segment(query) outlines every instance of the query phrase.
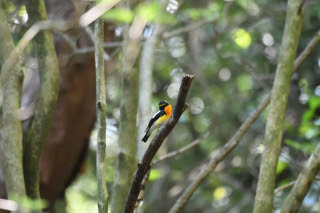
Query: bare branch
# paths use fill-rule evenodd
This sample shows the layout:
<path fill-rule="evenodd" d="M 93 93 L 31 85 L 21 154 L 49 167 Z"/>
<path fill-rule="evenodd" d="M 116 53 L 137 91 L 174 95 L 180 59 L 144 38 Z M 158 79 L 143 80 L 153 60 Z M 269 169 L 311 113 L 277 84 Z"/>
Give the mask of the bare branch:
<path fill-rule="evenodd" d="M 94 34 L 92 30 L 89 26 L 85 26 L 87 27 L 84 27 L 86 33 L 87 33 L 91 40 L 93 44 L 95 44 L 95 40 L 96 42 Z M 103 52 L 103 56 L 105 61 L 109 61 L 110 59 L 110 57 L 102 48 Z"/>
<path fill-rule="evenodd" d="M 187 94 L 192 82 L 193 76 L 189 75 L 185 75 L 182 80 L 177 101 L 173 111 L 172 115 L 166 123 L 160 130 L 156 136 L 155 136 L 147 150 L 139 163 L 131 183 L 131 187 L 129 193 L 127 197 L 126 203 L 123 213 L 132 213 L 138 197 L 139 193 L 141 189 L 141 184 L 145 176 L 151 167 L 151 162 L 156 153 L 160 147 L 164 140 L 169 134 L 172 130 L 178 121 L 180 117 L 187 107 L 187 105 L 185 102 Z"/>
<path fill-rule="evenodd" d="M 85 26 L 87 26 L 98 18 L 118 3 L 121 1 L 119 0 L 115 0 L 113 1 L 101 1 L 100 3 L 93 7 L 91 9 L 81 16 L 79 20 L 79 24 L 84 27 Z"/>
<path fill-rule="evenodd" d="M 72 55 L 80 54 L 84 54 L 94 52 L 95 50 L 94 46 L 90 47 L 80 48 L 77 47 L 76 43 L 71 37 L 64 33 L 61 34 L 62 37 L 68 44 L 72 49 Z M 122 46 L 122 42 L 114 41 L 116 42 L 105 42 L 103 45 L 104 48 L 111 48 L 120 47 Z M 108 61 L 111 58 L 113 57 L 109 56 L 108 55 L 104 50 L 104 60 Z"/>
<path fill-rule="evenodd" d="M 294 63 L 294 66 L 293 71 L 295 72 L 300 66 L 304 61 L 311 53 L 317 44 L 319 43 L 320 39 L 320 29 L 313 37 L 310 42 L 309 42 L 305 48 L 296 59 Z"/>
<path fill-rule="evenodd" d="M 97 142 L 97 151 L 96 162 L 97 172 L 98 194 L 98 209 L 99 213 L 108 213 L 108 194 L 105 175 L 106 148 L 106 87 L 105 82 L 104 59 L 104 51 L 103 47 L 104 37 L 104 27 L 102 19 L 97 19 L 95 25 L 94 43 L 95 45 L 95 58 L 96 80 L 96 100 L 97 122 L 97 129 L 98 133 Z"/>
<path fill-rule="evenodd" d="M 3 83 L 8 76 L 10 72 L 10 71 L 15 65 L 18 61 L 19 56 L 34 37 L 40 32 L 46 30 L 51 30 L 64 31 L 71 28 L 71 22 L 57 21 L 49 21 L 45 20 L 47 21 L 40 21 L 32 25 L 23 36 L 15 48 L 15 50 L 12 50 L 5 62 L 3 63 L 1 71 L 0 81 L 0 85 L 3 85 Z"/>
<path fill-rule="evenodd" d="M 299 209 L 304 198 L 309 190 L 312 183 L 316 178 L 316 176 L 320 169 L 320 143 L 316 148 L 312 155 L 309 158 L 294 184 L 294 185 L 290 193 L 283 204 L 281 208 L 281 213 L 297 212 Z"/>
<path fill-rule="evenodd" d="M 216 21 L 218 19 L 216 18 L 210 18 L 212 19 L 207 19 L 201 20 L 195 23 L 193 23 L 189 25 L 181 27 L 170 32 L 165 32 L 162 37 L 163 39 L 167 39 L 178 35 L 182 33 L 184 33 L 190 31 L 196 30 L 196 29 L 201 27 L 209 23 L 212 23 Z"/>
<path fill-rule="evenodd" d="M 296 181 L 293 181 L 277 188 L 274 190 L 274 194 L 276 194 L 283 190 L 284 190 L 291 187 L 295 184 Z"/>
<path fill-rule="evenodd" d="M 154 166 L 160 162 L 176 156 L 181 154 L 197 145 L 209 136 L 211 134 L 208 132 L 206 132 L 202 137 L 197 139 L 185 146 L 177 150 L 171 152 L 165 155 L 160 157 L 156 160 L 153 162 L 151 166 Z"/>
<path fill-rule="evenodd" d="M 26 32 L 18 43 L 14 51 L 11 51 L 8 58 L 3 64 L 1 68 L 0 85 L 3 85 L 3 81 L 7 78 L 10 69 L 15 65 L 18 60 L 19 55 L 22 53 L 25 48 L 34 37 L 41 31 L 50 30 L 54 31 L 63 32 L 77 25 L 73 20 L 68 22 L 61 20 L 43 20 L 35 23 Z M 105 12 L 110 9 L 121 0 L 116 0 L 112 2 L 107 1 L 107 2 L 104 1 L 95 6 L 81 16 L 79 22 L 81 26 L 87 26 L 99 17 Z"/>

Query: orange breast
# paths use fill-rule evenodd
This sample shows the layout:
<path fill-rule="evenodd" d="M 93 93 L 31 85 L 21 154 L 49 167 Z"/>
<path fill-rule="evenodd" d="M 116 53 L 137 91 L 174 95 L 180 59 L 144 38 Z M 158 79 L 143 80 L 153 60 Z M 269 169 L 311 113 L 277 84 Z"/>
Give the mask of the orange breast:
<path fill-rule="evenodd" d="M 171 105 L 168 105 L 167 108 L 166 106 L 164 110 L 165 112 L 169 119 L 169 117 L 170 117 L 172 113 L 172 109 Z"/>

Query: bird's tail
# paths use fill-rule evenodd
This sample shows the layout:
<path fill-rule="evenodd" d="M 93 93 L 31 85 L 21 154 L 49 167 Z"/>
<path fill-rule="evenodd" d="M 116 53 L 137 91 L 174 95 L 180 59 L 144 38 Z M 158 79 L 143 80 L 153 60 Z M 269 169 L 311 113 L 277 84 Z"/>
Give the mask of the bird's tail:
<path fill-rule="evenodd" d="M 151 134 L 148 134 L 146 133 L 142 140 L 143 142 L 147 142 L 147 141 Z"/>

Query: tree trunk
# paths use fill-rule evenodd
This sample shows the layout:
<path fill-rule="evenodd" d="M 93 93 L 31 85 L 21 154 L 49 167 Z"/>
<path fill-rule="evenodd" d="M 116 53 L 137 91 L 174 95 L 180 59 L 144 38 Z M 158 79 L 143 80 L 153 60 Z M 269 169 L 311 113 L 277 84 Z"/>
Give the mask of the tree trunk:
<path fill-rule="evenodd" d="M 118 144 L 119 148 L 116 160 L 116 173 L 113 186 L 111 209 L 112 213 L 122 213 L 126 201 L 126 197 L 129 191 L 131 181 L 137 162 L 136 154 L 137 148 L 136 140 L 137 136 L 137 127 L 136 123 L 138 99 L 138 71 L 135 65 L 140 49 L 140 35 L 137 39 L 133 39 L 128 36 L 124 45 L 124 50 L 122 61 L 121 84 L 120 122 Z"/>
<path fill-rule="evenodd" d="M 269 109 L 265 133 L 264 149 L 261 162 L 260 171 L 254 206 L 254 213 L 271 213 L 273 208 L 274 189 L 276 176 L 276 169 L 281 148 L 283 123 L 286 110 L 291 78 L 294 70 L 293 66 L 301 30 L 302 20 L 302 14 L 298 12 L 301 0 L 289 0 L 288 2 L 286 22 L 282 42 L 277 70 L 271 94 L 270 109 Z"/>
<path fill-rule="evenodd" d="M 18 61 L 1 87 L 2 95 L 2 105 L 0 130 L 1 128 L 0 143 L 1 147 L 0 152 L 1 157 L 0 158 L 3 165 L 4 173 L 6 184 L 6 190 L 9 198 L 13 198 L 15 196 L 25 197 L 26 195 L 25 184 L 23 172 L 22 143 L 22 129 L 21 120 L 19 116 L 21 101 L 21 87 L 23 74 Z M 0 9 L 0 50 L 0 65 L 2 65 L 11 51 L 14 51 L 15 46 L 12 39 L 7 20 L 7 16 L 4 11 L 1 4 Z"/>
<path fill-rule="evenodd" d="M 138 120 L 137 124 L 138 128 L 137 147 L 137 156 L 140 160 L 146 150 L 149 143 L 142 143 L 141 141 L 145 133 L 145 130 L 151 117 L 150 112 L 151 101 L 152 91 L 152 72 L 154 60 L 154 50 L 156 46 L 158 39 L 159 33 L 161 30 L 161 25 L 155 24 L 153 30 L 152 34 L 150 37 L 145 43 L 142 50 L 141 55 L 140 65 L 139 80 L 139 90 L 138 113 Z"/>

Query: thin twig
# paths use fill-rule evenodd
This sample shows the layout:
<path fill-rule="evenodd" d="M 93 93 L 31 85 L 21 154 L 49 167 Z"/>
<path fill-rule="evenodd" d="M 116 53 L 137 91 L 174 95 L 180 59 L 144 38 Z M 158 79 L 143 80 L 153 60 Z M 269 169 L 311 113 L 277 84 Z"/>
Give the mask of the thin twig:
<path fill-rule="evenodd" d="M 295 182 L 296 184 L 296 181 L 292 181 L 292 182 L 286 184 L 279 187 L 274 190 L 274 194 L 280 193 L 279 192 L 291 187 L 294 186 Z M 320 180 L 320 178 L 319 177 L 315 177 L 315 180 Z"/>
<path fill-rule="evenodd" d="M 218 19 L 216 18 L 210 18 L 212 19 L 207 19 L 201 20 L 195 23 L 193 23 L 189 25 L 181 27 L 170 32 L 165 32 L 162 37 L 163 39 L 167 39 L 178 35 L 182 33 L 183 33 L 195 30 L 209 23 L 212 23 L 216 21 Z"/>
<path fill-rule="evenodd" d="M 72 49 L 72 55 L 80 54 L 84 54 L 94 52 L 95 50 L 94 46 L 91 47 L 79 48 L 76 46 L 76 43 L 71 37 L 64 33 L 61 34 L 62 37 L 68 44 Z M 104 48 L 111 48 L 120 47 L 122 46 L 122 42 L 114 41 L 116 42 L 105 42 L 103 45 Z M 111 55 L 108 57 L 112 58 Z"/>
<path fill-rule="evenodd" d="M 105 179 L 105 172 L 106 150 L 106 89 L 105 82 L 104 59 L 103 55 L 104 53 L 103 45 L 104 37 L 104 27 L 102 19 L 97 19 L 95 25 L 95 35 L 94 33 L 95 41 L 95 58 L 96 80 L 96 102 L 97 124 L 98 137 L 97 140 L 97 149 L 96 164 L 97 170 L 98 196 L 98 207 L 99 213 L 108 213 L 108 194 L 107 187 Z"/>
<path fill-rule="evenodd" d="M 156 160 L 153 162 L 151 166 L 155 166 L 156 165 L 160 162 L 176 156 L 181 154 L 187 151 L 200 143 L 210 135 L 209 131 L 208 133 L 207 131 L 202 137 L 197 139 L 185 146 L 177 150 L 171 152 L 165 155 L 160 157 Z"/>
<path fill-rule="evenodd" d="M 303 200 L 308 192 L 311 186 L 311 185 L 316 178 L 316 176 L 320 169 L 320 144 L 318 144 L 315 150 L 309 158 L 301 172 L 296 180 L 292 189 L 286 199 L 282 205 L 281 209 L 281 213 L 298 212 Z"/>
<path fill-rule="evenodd" d="M 18 61 L 19 56 L 34 37 L 40 32 L 46 30 L 60 31 L 64 31 L 71 28 L 72 24 L 71 22 L 57 21 L 39 21 L 31 26 L 20 40 L 14 50 L 13 49 L 9 55 L 9 56 L 3 64 L 1 69 L 0 84 L 2 86 L 4 81 L 10 73 L 10 71 L 15 65 Z"/>
<path fill-rule="evenodd" d="M 93 43 L 93 44 L 95 43 L 95 39 L 94 34 L 92 30 L 89 26 L 85 26 L 87 27 L 84 27 L 85 31 L 88 35 Z M 105 61 L 109 61 L 110 60 L 110 56 L 103 50 L 103 56 Z"/>
<path fill-rule="evenodd" d="M 187 94 L 192 82 L 193 76 L 191 75 L 185 75 L 182 80 L 177 101 L 173 111 L 172 115 L 166 123 L 160 130 L 154 138 L 146 151 L 144 155 L 139 163 L 133 178 L 131 184 L 130 190 L 128 194 L 125 207 L 123 213 L 132 213 L 136 204 L 139 193 L 141 189 L 141 184 L 145 176 L 151 167 L 151 162 L 156 153 L 165 139 L 169 134 L 177 123 L 180 117 L 187 107 L 187 105 L 185 102 Z"/>
<path fill-rule="evenodd" d="M 50 20 L 46 20 L 44 21 L 40 21 L 32 25 L 23 36 L 16 46 L 15 50 L 10 52 L 9 56 L 3 64 L 1 68 L 0 85 L 3 85 L 3 81 L 8 77 L 9 72 L 16 63 L 17 63 L 19 56 L 32 39 L 40 32 L 46 30 L 50 30 L 54 31 L 63 32 L 77 26 L 77 24 L 73 20 L 68 22 L 64 21 Z M 112 2 L 107 1 L 107 2 L 104 1 L 95 6 L 81 16 L 79 22 L 81 26 L 87 26 L 99 17 L 108 10 L 118 3 L 121 0 L 116 0 Z"/>
<path fill-rule="evenodd" d="M 270 92 L 265 99 L 256 109 L 245 121 L 236 132 L 233 136 L 220 150 L 217 154 L 212 157 L 208 163 L 204 168 L 204 169 L 195 179 L 189 186 L 187 186 L 185 190 L 179 197 L 172 208 L 170 209 L 169 213 L 176 213 L 181 211 L 183 207 L 191 197 L 193 193 L 198 187 L 210 174 L 223 159 L 238 145 L 243 136 L 260 114 L 268 105 L 270 101 Z M 294 69 L 294 73 L 303 62 L 310 54 L 320 40 L 320 35 L 319 30 L 303 51 L 295 61 L 293 71 Z"/>
<path fill-rule="evenodd" d="M 274 194 L 280 193 L 279 192 L 291 187 L 295 184 L 296 181 L 292 181 L 292 182 L 286 184 L 279 187 L 274 190 Z"/>

